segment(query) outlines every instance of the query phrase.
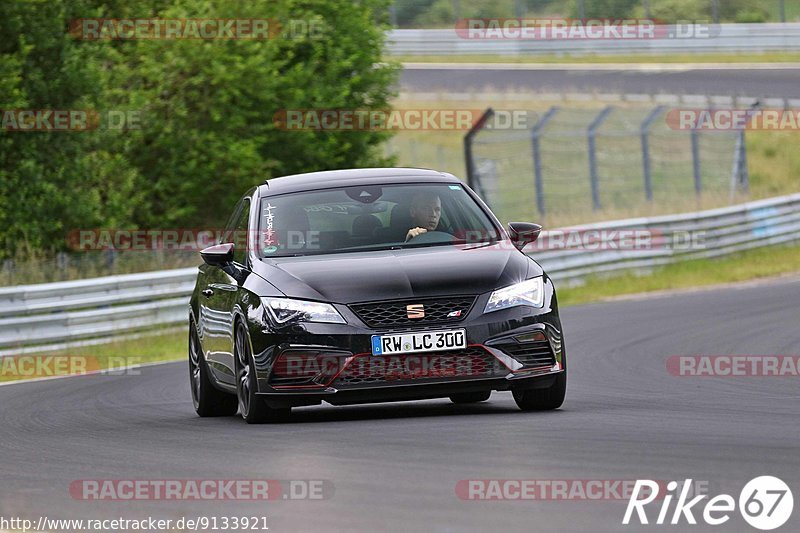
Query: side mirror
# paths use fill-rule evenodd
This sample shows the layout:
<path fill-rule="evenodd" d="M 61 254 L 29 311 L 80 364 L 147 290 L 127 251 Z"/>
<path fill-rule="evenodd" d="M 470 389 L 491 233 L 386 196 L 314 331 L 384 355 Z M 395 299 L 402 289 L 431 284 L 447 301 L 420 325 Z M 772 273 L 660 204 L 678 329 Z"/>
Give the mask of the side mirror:
<path fill-rule="evenodd" d="M 542 226 L 533 223 L 523 222 L 510 222 L 508 225 L 508 229 L 509 235 L 515 247 L 521 250 L 528 244 L 536 241 L 538 238 L 542 229 Z"/>
<path fill-rule="evenodd" d="M 223 243 L 206 248 L 200 251 L 200 255 L 205 263 L 211 266 L 216 266 L 221 267 L 233 261 L 233 257 L 234 243 Z"/>

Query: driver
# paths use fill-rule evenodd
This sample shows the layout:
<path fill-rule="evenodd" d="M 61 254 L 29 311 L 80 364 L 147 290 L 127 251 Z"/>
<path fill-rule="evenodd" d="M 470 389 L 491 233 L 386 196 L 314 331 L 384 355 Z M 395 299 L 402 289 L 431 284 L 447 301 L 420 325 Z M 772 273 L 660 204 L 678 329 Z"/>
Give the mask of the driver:
<path fill-rule="evenodd" d="M 407 231 L 405 242 L 411 239 L 429 231 L 435 231 L 438 226 L 441 215 L 441 201 L 438 195 L 434 193 L 419 192 L 414 195 L 409 209 L 409 213 L 411 218 L 412 228 Z"/>

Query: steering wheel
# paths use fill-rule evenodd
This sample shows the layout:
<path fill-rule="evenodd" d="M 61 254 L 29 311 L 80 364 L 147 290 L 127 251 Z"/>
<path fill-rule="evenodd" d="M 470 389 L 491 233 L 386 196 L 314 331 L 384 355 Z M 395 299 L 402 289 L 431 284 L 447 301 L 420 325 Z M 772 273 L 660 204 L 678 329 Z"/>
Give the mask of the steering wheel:
<path fill-rule="evenodd" d="M 422 244 L 444 242 L 448 242 L 452 240 L 453 236 L 446 232 L 445 231 L 433 231 L 428 231 L 411 238 L 406 242 L 412 242 L 416 244 Z"/>

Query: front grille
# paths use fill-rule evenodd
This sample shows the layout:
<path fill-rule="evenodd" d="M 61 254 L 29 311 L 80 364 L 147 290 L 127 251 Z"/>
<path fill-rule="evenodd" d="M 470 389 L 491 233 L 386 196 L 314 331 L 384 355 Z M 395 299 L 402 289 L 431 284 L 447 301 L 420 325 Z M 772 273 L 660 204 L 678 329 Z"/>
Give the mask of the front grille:
<path fill-rule="evenodd" d="M 331 386 L 337 388 L 343 388 L 395 385 L 446 380 L 462 380 L 498 377 L 503 377 L 509 373 L 509 369 L 481 347 L 473 346 L 465 349 L 421 354 L 409 354 L 386 356 L 360 356 L 355 358 L 340 374 Z"/>
<path fill-rule="evenodd" d="M 443 324 L 459 322 L 465 318 L 472 306 L 476 298 L 475 296 L 462 296 L 460 297 L 429 298 L 362 303 L 350 305 L 351 310 L 369 327 L 378 329 L 412 327 L 418 325 Z M 424 312 L 424 318 L 408 319 L 407 306 L 423 304 Z M 448 315 L 461 311 L 457 316 L 448 316 Z"/>
<path fill-rule="evenodd" d="M 555 364 L 555 359 L 550 344 L 547 340 L 542 340 L 538 341 L 530 342 L 519 344 L 512 344 L 499 346 L 497 347 L 524 365 L 525 368 L 544 366 L 551 366 Z"/>

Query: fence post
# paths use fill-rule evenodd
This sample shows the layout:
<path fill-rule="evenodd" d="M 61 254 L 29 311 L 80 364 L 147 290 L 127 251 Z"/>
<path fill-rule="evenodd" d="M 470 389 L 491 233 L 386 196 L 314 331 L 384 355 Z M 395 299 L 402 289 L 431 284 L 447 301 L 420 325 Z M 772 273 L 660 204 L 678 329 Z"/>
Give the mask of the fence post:
<path fill-rule="evenodd" d="M 493 116 L 494 112 L 491 107 L 486 110 L 467 133 L 464 137 L 464 148 L 465 166 L 467 177 L 467 185 L 481 195 L 486 202 L 487 200 L 482 192 L 479 179 L 476 172 L 473 156 L 472 147 L 473 138 L 484 126 L 487 121 Z"/>
<path fill-rule="evenodd" d="M 533 161 L 534 171 L 534 179 L 537 209 L 540 215 L 545 215 L 545 207 L 543 181 L 540 150 L 540 139 L 542 130 L 559 110 L 559 106 L 552 106 L 534 126 L 531 131 Z"/>
<path fill-rule="evenodd" d="M 747 151 L 745 134 L 745 130 L 743 128 L 740 132 L 741 145 L 740 143 L 740 187 L 743 193 L 749 193 L 749 175 L 747 157 Z"/>
<path fill-rule="evenodd" d="M 786 20 L 785 9 L 785 4 L 784 0 L 779 0 L 779 10 L 780 22 L 785 24 Z"/>
<path fill-rule="evenodd" d="M 736 135 L 736 142 L 735 146 L 733 167 L 731 177 L 730 196 L 733 201 L 736 192 L 748 192 L 749 188 L 749 175 L 747 167 L 747 163 L 745 139 L 745 129 L 740 129 Z"/>
<path fill-rule="evenodd" d="M 588 127 L 587 131 L 589 158 L 589 164 L 593 209 L 598 211 L 601 207 L 599 192 L 599 184 L 597 170 L 596 152 L 595 141 L 596 130 L 613 110 L 613 106 L 607 106 L 597 115 Z"/>
<path fill-rule="evenodd" d="M 644 185 L 646 198 L 649 202 L 653 200 L 653 195 L 649 146 L 649 130 L 652 124 L 664 109 L 664 106 L 656 106 L 648 115 L 641 124 L 640 132 L 642 152 L 644 177 Z"/>
<path fill-rule="evenodd" d="M 692 129 L 690 133 L 693 168 L 693 177 L 696 196 L 700 195 L 702 191 L 701 174 L 701 167 L 699 145 L 699 131 L 696 129 Z"/>

